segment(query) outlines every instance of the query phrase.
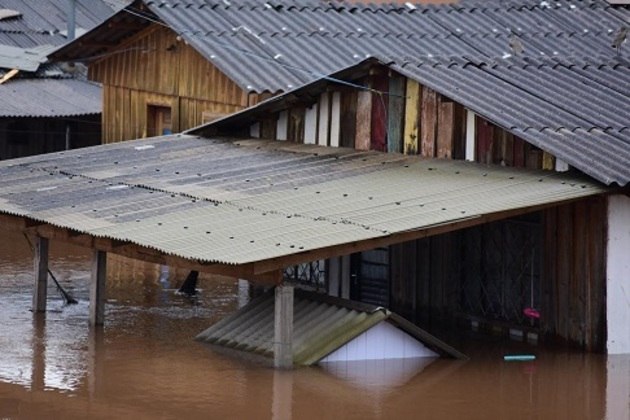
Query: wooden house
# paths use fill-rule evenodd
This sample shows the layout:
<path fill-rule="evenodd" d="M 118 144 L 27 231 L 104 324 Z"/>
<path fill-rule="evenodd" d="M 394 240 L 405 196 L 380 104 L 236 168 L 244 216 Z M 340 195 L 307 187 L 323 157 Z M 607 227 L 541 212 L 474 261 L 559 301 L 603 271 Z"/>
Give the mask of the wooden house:
<path fill-rule="evenodd" d="M 598 57 L 602 51 L 613 57 L 610 35 L 601 26 L 614 30 L 621 24 L 620 15 L 624 10 L 615 11 L 603 0 L 588 6 L 559 3 L 543 10 L 534 2 L 524 1 L 522 8 L 471 2 L 438 5 L 415 3 L 365 4 L 339 1 L 303 0 L 252 1 L 248 0 L 170 0 L 164 1 L 136 0 L 97 27 L 56 51 L 50 58 L 57 61 L 78 61 L 89 65 L 89 79 L 103 84 L 103 143 L 179 132 L 256 104 L 261 100 L 286 91 L 372 56 L 395 60 L 461 56 L 487 58 L 502 57 L 510 53 L 510 33 L 515 30 L 525 47 L 520 55 L 527 57 L 554 56 Z M 532 16 L 550 31 L 541 39 L 537 25 L 532 24 Z M 577 43 L 565 33 L 580 33 L 582 42 Z M 622 48 L 620 57 L 627 57 L 628 51 Z"/>
<path fill-rule="evenodd" d="M 421 155 L 425 157 L 474 161 L 482 165 L 534 169 L 544 177 L 544 171 L 566 171 L 586 174 L 603 184 L 620 186 L 610 194 L 578 199 L 561 205 L 502 213 L 476 226 L 327 261 L 327 286 L 328 293 L 388 307 L 423 326 L 464 321 L 475 328 L 493 328 L 514 334 L 563 341 L 591 351 L 627 352 L 630 338 L 626 325 L 629 313 L 623 297 L 630 273 L 622 255 L 630 250 L 630 200 L 628 193 L 630 150 L 626 115 L 619 118 L 618 109 L 628 99 L 627 83 L 611 91 L 605 86 L 630 77 L 628 67 L 568 67 L 554 63 L 512 61 L 507 65 L 443 61 L 386 65 L 375 60 L 367 61 L 268 101 L 255 107 L 189 132 L 211 137 L 255 137 L 286 140 L 290 142 Z M 561 86 L 579 74 L 602 83 L 586 92 L 565 90 Z M 577 100 L 607 103 L 596 110 L 575 108 Z M 479 71 L 493 72 L 487 78 L 476 79 Z M 535 316 L 528 315 L 527 308 L 536 308 Z M 492 193 L 477 200 L 493 200 Z M 524 77 L 512 76 L 520 71 L 528 74 Z M 462 202 L 468 193 L 462 190 Z M 512 77 L 511 84 L 502 83 Z"/>

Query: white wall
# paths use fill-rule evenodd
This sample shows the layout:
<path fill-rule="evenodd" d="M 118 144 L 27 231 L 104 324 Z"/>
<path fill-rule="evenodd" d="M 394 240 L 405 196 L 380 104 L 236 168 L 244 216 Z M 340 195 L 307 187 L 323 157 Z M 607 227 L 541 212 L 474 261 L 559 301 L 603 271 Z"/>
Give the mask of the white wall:
<path fill-rule="evenodd" d="M 606 419 L 630 419 L 630 356 L 620 356 L 609 356 L 607 362 L 606 409 Z"/>
<path fill-rule="evenodd" d="M 617 354 L 630 353 L 630 198 L 624 195 L 609 196 L 608 205 L 608 233 L 607 256 L 607 321 L 608 333 L 607 350 L 609 354 Z"/>
<path fill-rule="evenodd" d="M 397 359 L 427 357 L 439 357 L 436 353 L 426 347 L 420 342 L 408 334 L 392 325 L 386 321 L 381 322 L 322 359 L 319 363 L 345 361 Z"/>

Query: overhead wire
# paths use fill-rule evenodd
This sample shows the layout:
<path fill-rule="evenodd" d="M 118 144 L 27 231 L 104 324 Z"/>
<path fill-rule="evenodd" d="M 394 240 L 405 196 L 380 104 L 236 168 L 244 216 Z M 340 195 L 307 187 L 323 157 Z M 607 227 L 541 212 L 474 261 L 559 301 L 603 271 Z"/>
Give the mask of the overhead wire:
<path fill-rule="evenodd" d="M 330 76 L 316 71 L 298 66 L 280 62 L 276 58 L 266 56 L 238 47 L 217 41 L 205 35 L 201 36 L 194 32 L 172 27 L 159 20 L 155 19 L 151 16 L 144 13 L 140 10 L 134 9 L 129 6 L 121 9 L 121 11 L 167 28 L 175 32 L 181 37 L 187 36 L 198 38 L 202 37 L 213 44 L 225 49 L 236 52 L 240 54 L 270 62 L 287 69 L 309 74 L 320 80 L 324 80 L 366 91 L 382 95 L 404 97 L 404 95 L 393 94 L 389 92 L 377 90 L 370 87 Z M 90 58 L 81 58 L 76 61 L 86 60 Z M 305 83 L 309 83 L 307 80 Z M 258 35 L 256 38 L 259 39 Z"/>

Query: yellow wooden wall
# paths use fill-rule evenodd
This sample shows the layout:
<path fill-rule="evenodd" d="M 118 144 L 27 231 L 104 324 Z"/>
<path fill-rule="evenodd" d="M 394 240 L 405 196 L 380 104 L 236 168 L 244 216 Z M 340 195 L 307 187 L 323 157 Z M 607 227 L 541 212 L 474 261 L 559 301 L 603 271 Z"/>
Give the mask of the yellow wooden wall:
<path fill-rule="evenodd" d="M 202 113 L 227 114 L 243 109 L 258 99 L 258 95 L 249 95 L 218 69 L 182 40 L 178 40 L 177 35 L 168 28 L 155 26 L 147 29 L 118 47 L 117 51 L 90 65 L 89 79 L 103 83 L 103 142 L 107 143 L 147 136 L 147 106 L 152 105 L 170 106 L 172 110 L 173 132 L 181 131 L 202 124 Z"/>

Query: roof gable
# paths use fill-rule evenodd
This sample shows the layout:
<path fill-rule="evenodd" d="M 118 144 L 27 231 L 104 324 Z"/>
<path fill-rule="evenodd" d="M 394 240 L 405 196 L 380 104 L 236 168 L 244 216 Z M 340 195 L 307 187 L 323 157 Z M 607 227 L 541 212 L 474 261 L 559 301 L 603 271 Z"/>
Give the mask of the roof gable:
<path fill-rule="evenodd" d="M 294 306 L 293 347 L 293 360 L 296 365 L 312 365 L 325 358 L 371 329 L 384 322 L 405 333 L 407 340 L 423 342 L 426 346 L 445 356 L 463 359 L 467 358 L 463 354 L 411 323 L 383 308 L 309 292 L 297 289 L 295 293 Z M 274 309 L 273 293 L 266 293 L 231 315 L 218 322 L 197 336 L 197 340 L 256 354 L 266 357 L 273 357 Z M 380 356 L 386 356 L 384 352 L 380 352 Z M 402 357 L 402 353 L 394 356 Z"/>

